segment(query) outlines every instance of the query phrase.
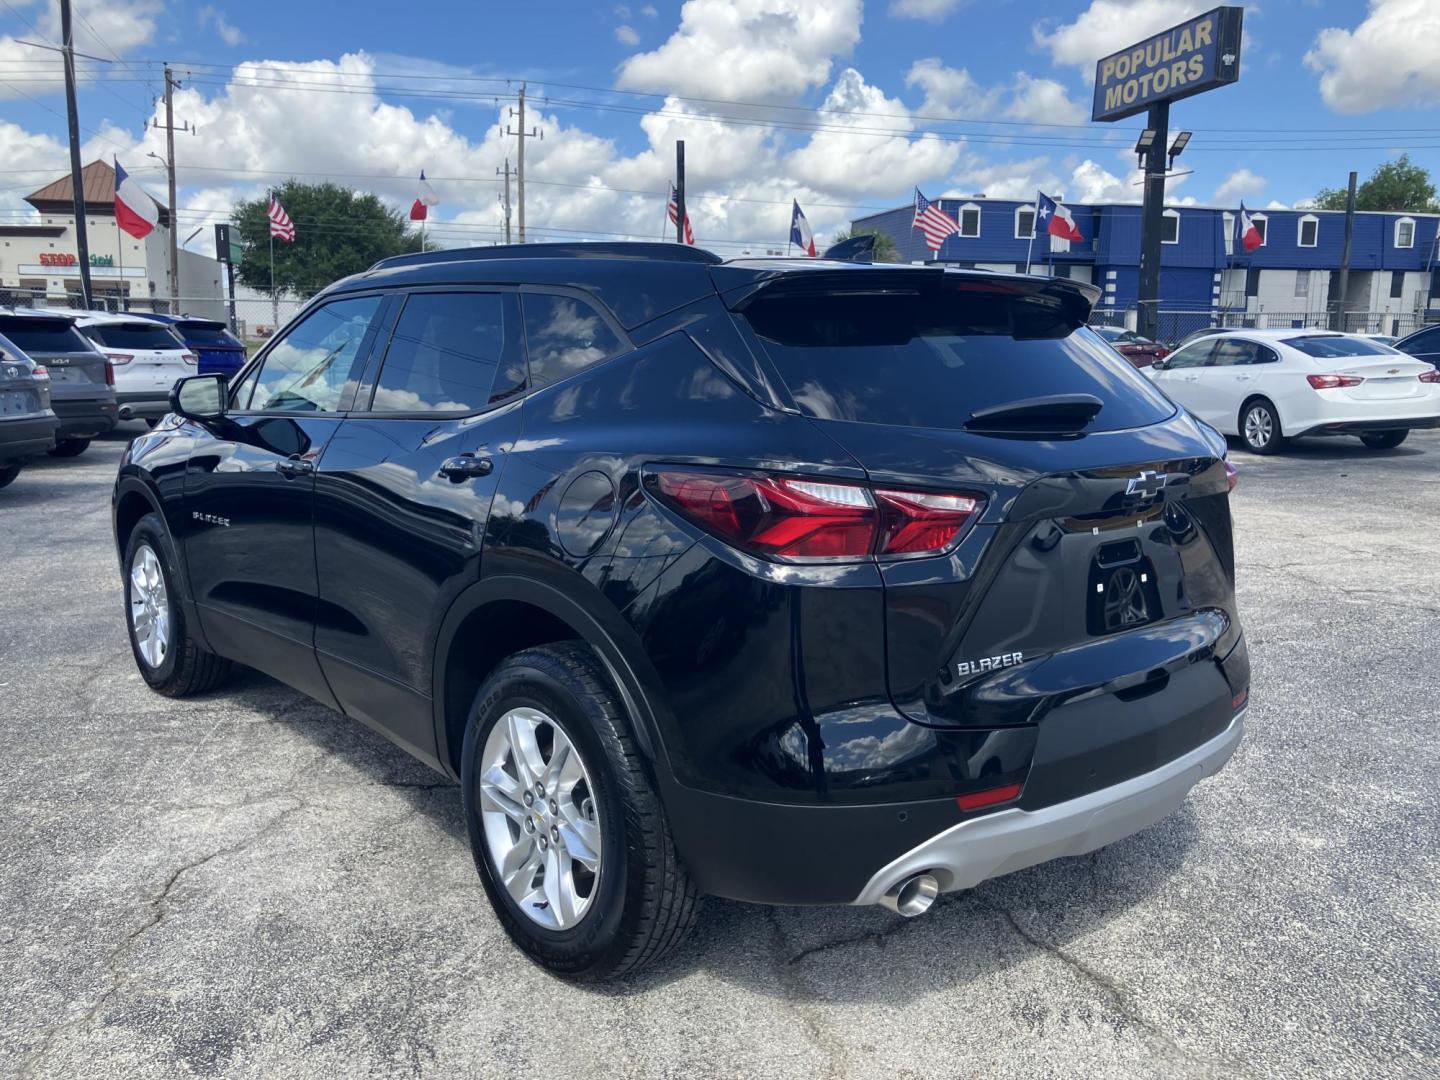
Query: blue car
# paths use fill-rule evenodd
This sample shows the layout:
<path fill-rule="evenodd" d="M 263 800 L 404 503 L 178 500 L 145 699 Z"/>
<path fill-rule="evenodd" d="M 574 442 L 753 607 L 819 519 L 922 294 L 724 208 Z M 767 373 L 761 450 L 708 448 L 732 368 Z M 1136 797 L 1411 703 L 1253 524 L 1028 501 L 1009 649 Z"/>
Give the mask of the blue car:
<path fill-rule="evenodd" d="M 224 322 L 189 316 L 133 312 L 129 314 L 163 323 L 173 329 L 187 347 L 198 355 L 198 374 L 223 374 L 227 379 L 239 371 L 246 359 L 246 349 L 243 343 L 232 334 Z"/>

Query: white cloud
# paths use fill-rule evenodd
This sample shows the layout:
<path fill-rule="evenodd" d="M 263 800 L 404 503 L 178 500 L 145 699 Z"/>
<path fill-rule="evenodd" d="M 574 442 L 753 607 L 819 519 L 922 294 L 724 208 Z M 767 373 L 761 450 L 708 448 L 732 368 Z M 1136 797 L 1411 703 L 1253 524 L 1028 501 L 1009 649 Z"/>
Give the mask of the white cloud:
<path fill-rule="evenodd" d="M 109 58 L 112 52 L 122 56 L 140 46 L 154 42 L 158 17 L 164 9 L 161 0 L 75 0 L 73 32 L 76 51 Z M 15 34 L 0 36 L 0 69 L 53 69 L 57 53 L 20 43 L 25 40 L 58 43 L 61 39 L 58 5 L 49 3 L 43 12 L 37 10 L 32 18 L 22 8 L 18 13 L 30 23 Z M 17 89 L 0 85 L 0 98 L 21 96 Z M 45 92 L 32 86 L 23 88 L 32 97 Z"/>
<path fill-rule="evenodd" d="M 1018 72 L 1011 90 L 1012 97 L 1004 112 L 1006 118 L 1030 122 L 1054 124 L 1076 124 L 1084 122 L 1088 117 L 1087 110 L 1071 100 L 1064 86 L 1055 80 L 1033 77 L 1024 72 Z"/>
<path fill-rule="evenodd" d="M 205 5 L 198 11 L 198 20 L 201 27 L 213 26 L 216 33 L 227 45 L 236 46 L 246 41 L 244 33 L 225 19 L 224 14 L 212 5 Z"/>
<path fill-rule="evenodd" d="M 1268 184 L 1266 178 L 1256 174 L 1249 169 L 1243 167 L 1234 171 L 1215 188 L 1214 202 L 1225 204 L 1237 201 L 1246 197 L 1254 197 L 1260 194 Z"/>
<path fill-rule="evenodd" d="M 1071 23 L 1061 23 L 1053 19 L 1042 20 L 1035 25 L 1032 32 L 1036 44 L 1048 52 L 1056 65 L 1078 67 L 1087 78 L 1093 78 L 1095 64 L 1101 58 L 1213 7 L 1209 0 L 1095 0 Z"/>
<path fill-rule="evenodd" d="M 658 15 L 658 11 L 654 5 L 650 4 L 647 4 L 640 8 L 640 14 L 648 18 L 656 18 Z"/>
<path fill-rule="evenodd" d="M 893 16 L 937 22 L 942 20 L 968 0 L 892 0 L 889 11 Z"/>
<path fill-rule="evenodd" d="M 833 56 L 848 54 L 860 40 L 861 0 L 832 0 L 828 3 L 811 0 L 687 0 L 681 11 L 681 26 L 658 49 L 630 57 L 621 67 L 618 79 L 620 88 L 691 96 L 773 102 L 791 100 L 828 79 Z"/>
<path fill-rule="evenodd" d="M 639 44 L 640 39 L 639 35 L 634 28 L 627 24 L 622 24 L 615 27 L 614 34 L 617 40 L 622 44 L 633 47 Z"/>
<path fill-rule="evenodd" d="M 1000 95 L 998 90 L 981 86 L 969 73 L 967 69 L 946 67 L 939 58 L 927 58 L 916 61 L 906 75 L 907 86 L 917 86 L 925 92 L 925 98 L 918 112 L 924 116 L 947 117 L 980 116 L 998 108 Z"/>
<path fill-rule="evenodd" d="M 1318 74 L 1321 97 L 1330 108 L 1341 113 L 1364 113 L 1384 107 L 1433 106 L 1440 97 L 1440 6 L 1432 0 L 1370 0 L 1367 17 L 1353 30 L 1330 28 L 1322 30 L 1303 59 L 1307 67 Z"/>

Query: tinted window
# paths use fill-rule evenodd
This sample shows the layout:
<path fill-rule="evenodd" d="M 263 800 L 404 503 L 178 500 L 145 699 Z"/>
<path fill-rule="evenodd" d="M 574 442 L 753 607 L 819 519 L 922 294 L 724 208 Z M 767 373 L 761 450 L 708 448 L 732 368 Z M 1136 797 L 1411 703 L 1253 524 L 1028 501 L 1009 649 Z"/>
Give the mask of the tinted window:
<path fill-rule="evenodd" d="M 256 410 L 332 411 L 336 409 L 348 382 L 354 379 L 362 341 L 380 306 L 381 298 L 376 295 L 331 302 L 314 311 L 284 337 L 275 343 L 265 357 L 249 407 Z"/>
<path fill-rule="evenodd" d="M 523 298 L 526 337 L 531 381 L 537 387 L 557 381 L 621 352 L 625 346 L 593 305 L 574 297 L 526 293 Z"/>
<path fill-rule="evenodd" d="M 1399 344 L 1407 353 L 1425 353 L 1440 351 L 1440 327 L 1419 332 L 1411 336 Z"/>
<path fill-rule="evenodd" d="M 1259 361 L 1259 346 L 1252 342 L 1235 339 L 1222 339 L 1216 344 L 1214 354 L 1211 362 L 1212 366 L 1231 366 L 1252 364 Z"/>
<path fill-rule="evenodd" d="M 504 348 L 503 295 L 495 293 L 421 293 L 410 296 L 398 321 L 380 373 L 371 406 L 372 411 L 474 413 L 490 403 Z"/>
<path fill-rule="evenodd" d="M 1088 328 L 1076 329 L 1063 337 L 1015 338 L 1008 329 L 1015 310 L 990 291 L 946 285 L 915 294 L 763 295 L 744 311 L 802 411 L 818 418 L 922 427 L 960 428 L 973 412 L 1045 394 L 1088 393 L 1105 403 L 1089 430 L 1110 430 L 1154 423 L 1172 414 L 1173 408 L 1144 378 Z"/>
<path fill-rule="evenodd" d="M 1165 359 L 1166 369 L 1191 368 L 1205 365 L 1217 342 L 1206 338 L 1201 338 L 1194 343 L 1184 346 Z"/>
<path fill-rule="evenodd" d="M 94 353 L 94 348 L 86 338 L 77 331 L 69 320 L 34 317 L 13 317 L 0 319 L 0 331 L 20 349 L 27 353 L 44 352 L 79 352 Z"/>
<path fill-rule="evenodd" d="M 243 344 L 237 340 L 223 324 L 206 322 L 185 322 L 176 324 L 176 329 L 185 342 L 199 346 L 243 348 Z"/>
<path fill-rule="evenodd" d="M 1285 339 L 1286 344 L 1313 357 L 1322 358 L 1393 354 L 1395 350 L 1376 342 L 1367 339 L 1338 336 L 1320 336 L 1316 335 Z"/>
<path fill-rule="evenodd" d="M 111 349 L 180 350 L 185 346 L 168 330 L 158 325 L 147 326 L 142 324 L 106 324 L 83 327 L 81 331 L 94 342 Z"/>

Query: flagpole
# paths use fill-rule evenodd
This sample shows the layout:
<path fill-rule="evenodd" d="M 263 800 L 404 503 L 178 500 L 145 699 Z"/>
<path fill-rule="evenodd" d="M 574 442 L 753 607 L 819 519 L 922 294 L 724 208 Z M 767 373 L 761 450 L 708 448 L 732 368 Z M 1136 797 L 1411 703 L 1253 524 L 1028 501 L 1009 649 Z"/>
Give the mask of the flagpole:
<path fill-rule="evenodd" d="M 267 224 L 269 224 L 269 248 L 270 282 L 272 297 L 272 336 L 278 329 L 278 296 L 275 290 L 274 234 L 273 225 L 269 220 L 269 215 L 267 209 Z M 270 196 L 272 203 L 275 199 L 272 192 Z"/>
<path fill-rule="evenodd" d="M 128 304 L 126 296 L 125 282 L 123 270 L 123 237 L 118 218 L 118 213 L 115 217 L 117 244 L 117 272 L 119 276 L 119 282 L 117 288 L 119 293 L 120 307 L 122 311 L 128 311 Z"/>
<path fill-rule="evenodd" d="M 1033 250 L 1033 244 L 1038 225 L 1038 197 L 1033 208 L 1032 221 L 1032 229 L 1027 248 L 1026 275 L 1030 275 Z"/>

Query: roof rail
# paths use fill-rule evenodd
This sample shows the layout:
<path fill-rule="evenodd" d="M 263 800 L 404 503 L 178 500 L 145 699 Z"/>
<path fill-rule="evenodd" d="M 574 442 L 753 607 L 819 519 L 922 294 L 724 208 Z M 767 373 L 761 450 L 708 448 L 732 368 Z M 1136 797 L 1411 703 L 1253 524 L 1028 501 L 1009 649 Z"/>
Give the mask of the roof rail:
<path fill-rule="evenodd" d="M 696 263 L 711 265 L 721 263 L 722 259 L 708 250 L 673 243 L 651 242 L 587 242 L 583 243 L 545 243 L 447 249 L 393 256 L 380 260 L 371 267 L 371 271 L 396 267 L 437 263 L 518 259 L 561 258 L 627 258 Z"/>

